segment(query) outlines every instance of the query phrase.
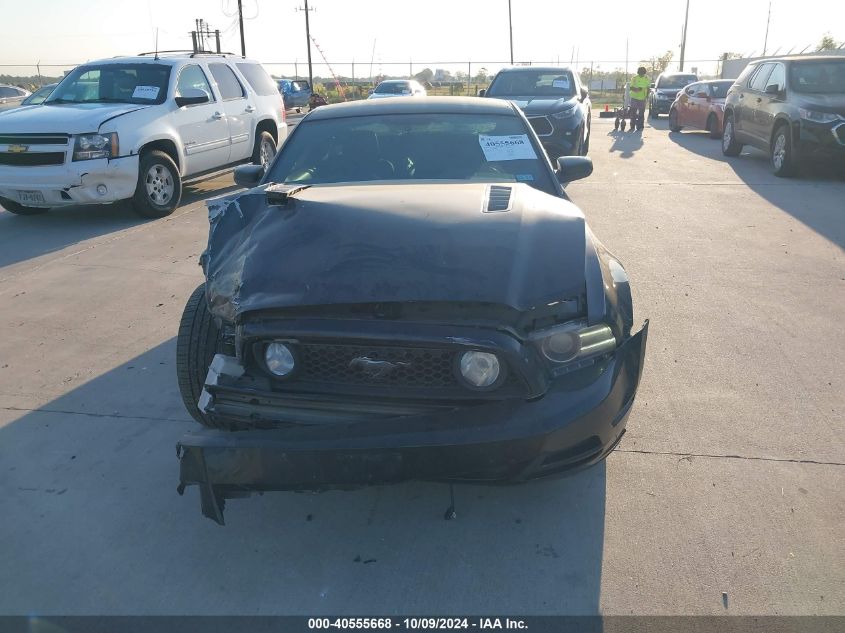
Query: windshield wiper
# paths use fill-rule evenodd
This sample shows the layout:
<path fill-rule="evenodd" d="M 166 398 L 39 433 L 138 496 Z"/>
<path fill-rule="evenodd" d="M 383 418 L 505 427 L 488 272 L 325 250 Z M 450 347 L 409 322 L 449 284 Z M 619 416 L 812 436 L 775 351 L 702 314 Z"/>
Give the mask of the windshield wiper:
<path fill-rule="evenodd" d="M 124 99 L 107 97 L 102 97 L 95 99 L 89 99 L 80 101 L 77 103 L 130 103 Z"/>

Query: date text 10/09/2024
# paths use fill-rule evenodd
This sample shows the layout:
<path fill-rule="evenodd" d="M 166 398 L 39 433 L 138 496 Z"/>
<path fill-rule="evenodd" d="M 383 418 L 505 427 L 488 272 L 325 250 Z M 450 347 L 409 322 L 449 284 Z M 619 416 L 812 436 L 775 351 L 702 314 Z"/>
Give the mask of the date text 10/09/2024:
<path fill-rule="evenodd" d="M 448 629 L 463 630 L 524 630 L 528 628 L 525 622 L 519 619 L 503 618 L 387 618 L 308 618 L 308 628 L 312 630 L 329 629 L 387 630 L 391 629 L 404 630 L 444 630 Z"/>

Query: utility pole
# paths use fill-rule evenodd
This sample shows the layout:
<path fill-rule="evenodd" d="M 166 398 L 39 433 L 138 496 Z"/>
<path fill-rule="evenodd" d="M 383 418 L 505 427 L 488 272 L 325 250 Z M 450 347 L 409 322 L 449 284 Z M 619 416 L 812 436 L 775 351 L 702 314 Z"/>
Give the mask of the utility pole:
<path fill-rule="evenodd" d="M 511 0 L 508 0 L 509 29 L 510 49 L 510 62 L 512 66 L 514 61 L 513 52 L 513 42 L 512 25 L 512 21 Z"/>
<path fill-rule="evenodd" d="M 243 22 L 242 5 L 242 0 L 238 0 L 238 16 L 240 33 L 241 45 L 241 52 L 243 57 L 246 57 L 245 50 L 245 43 Z"/>
<path fill-rule="evenodd" d="M 688 21 L 689 5 L 689 0 L 687 0 L 686 5 L 685 19 L 683 28 L 680 55 L 679 70 L 684 71 L 685 48 L 686 44 Z"/>
<path fill-rule="evenodd" d="M 769 2 L 768 11 L 766 29 L 764 43 L 763 51 L 762 55 L 765 57 L 766 55 L 767 43 L 769 28 L 771 12 L 771 1 Z"/>
<path fill-rule="evenodd" d="M 304 8 L 297 8 L 296 11 L 305 11 L 305 13 L 307 48 L 309 83 L 313 91 L 313 75 L 311 51 L 311 40 L 310 31 L 309 12 L 316 9 L 309 9 L 308 0 L 304 0 Z"/>

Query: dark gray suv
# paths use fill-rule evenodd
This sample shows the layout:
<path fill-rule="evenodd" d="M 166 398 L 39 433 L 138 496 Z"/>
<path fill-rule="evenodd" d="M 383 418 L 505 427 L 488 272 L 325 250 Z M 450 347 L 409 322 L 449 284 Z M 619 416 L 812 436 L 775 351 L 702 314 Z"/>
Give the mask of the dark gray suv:
<path fill-rule="evenodd" d="M 794 56 L 760 60 L 749 64 L 729 90 L 726 98 L 722 150 L 726 156 L 738 156 L 744 144 L 751 145 L 768 152 L 774 173 L 779 176 L 792 176 L 801 163 L 813 157 L 833 160 L 845 166 L 845 56 Z"/>

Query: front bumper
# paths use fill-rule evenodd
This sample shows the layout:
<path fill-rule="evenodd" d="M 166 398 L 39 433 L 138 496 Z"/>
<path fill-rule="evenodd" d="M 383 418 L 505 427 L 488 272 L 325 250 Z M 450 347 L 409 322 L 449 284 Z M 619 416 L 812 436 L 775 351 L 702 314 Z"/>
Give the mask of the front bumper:
<path fill-rule="evenodd" d="M 527 115 L 528 120 L 537 134 L 550 159 L 554 161 L 557 157 L 577 154 L 584 120 L 579 114 L 567 119 L 556 119 L 550 115 Z"/>
<path fill-rule="evenodd" d="M 130 198 L 134 195 L 138 179 L 139 159 L 137 154 L 113 159 L 97 159 L 84 161 L 68 162 L 61 165 L 29 166 L 24 167 L 10 166 L 0 166 L 0 197 L 16 202 L 21 202 L 18 192 L 39 192 L 43 196 L 44 204 L 25 202 L 27 206 L 43 207 L 47 208 L 80 204 L 92 204 L 109 203 Z M 97 192 L 98 185 L 105 185 L 107 190 L 103 195 Z"/>
<path fill-rule="evenodd" d="M 532 400 L 507 399 L 404 415 L 399 412 L 368 421 L 293 424 L 285 428 L 231 432 L 206 430 L 186 434 L 176 447 L 180 460 L 180 494 L 188 484 L 200 486 L 203 514 L 222 524 L 224 499 L 248 495 L 251 491 L 351 488 L 413 479 L 486 483 L 516 483 L 584 468 L 601 461 L 621 439 L 641 376 L 648 331 L 647 321 L 642 330 L 627 340 L 608 360 L 557 379 L 543 396 Z M 218 383 L 229 362 L 222 356 L 206 382 Z M 213 414 L 217 404 L 207 388 L 202 406 Z M 254 414 L 264 416 L 261 399 L 253 399 Z"/>
<path fill-rule="evenodd" d="M 811 121 L 801 120 L 793 137 L 798 139 L 796 146 L 797 153 L 802 157 L 811 158 L 828 158 L 836 160 L 845 160 L 845 118 L 831 123 L 819 123 Z"/>
<path fill-rule="evenodd" d="M 650 107 L 651 112 L 655 114 L 668 114 L 671 108 L 673 101 L 672 99 L 657 99 L 655 98 L 651 100 Z"/>

